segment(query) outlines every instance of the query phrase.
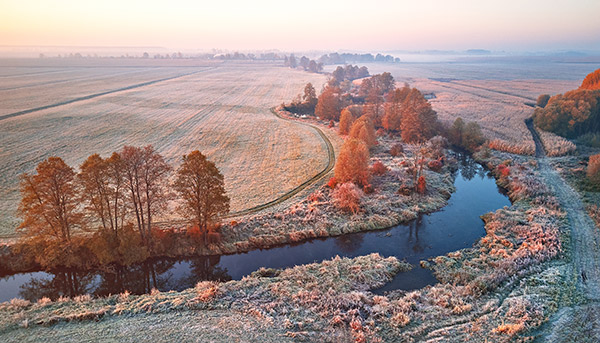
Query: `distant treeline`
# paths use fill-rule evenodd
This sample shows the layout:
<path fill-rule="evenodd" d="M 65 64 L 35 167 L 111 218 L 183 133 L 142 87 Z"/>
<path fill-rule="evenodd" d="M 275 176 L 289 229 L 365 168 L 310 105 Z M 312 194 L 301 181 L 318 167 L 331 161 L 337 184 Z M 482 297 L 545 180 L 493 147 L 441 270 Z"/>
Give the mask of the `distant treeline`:
<path fill-rule="evenodd" d="M 310 59 L 303 55 L 299 60 L 292 54 L 289 56 L 284 56 L 284 66 L 289 67 L 294 69 L 300 67 L 309 72 L 318 73 L 322 72 L 323 68 L 323 64 L 316 61 Z"/>
<path fill-rule="evenodd" d="M 334 64 L 359 63 L 379 62 L 388 63 L 396 63 L 400 62 L 400 58 L 394 58 L 393 56 L 389 55 L 376 54 L 375 56 L 369 53 L 364 54 L 346 53 L 338 54 L 340 53 L 332 53 L 321 56 L 317 61 L 325 65 Z"/>

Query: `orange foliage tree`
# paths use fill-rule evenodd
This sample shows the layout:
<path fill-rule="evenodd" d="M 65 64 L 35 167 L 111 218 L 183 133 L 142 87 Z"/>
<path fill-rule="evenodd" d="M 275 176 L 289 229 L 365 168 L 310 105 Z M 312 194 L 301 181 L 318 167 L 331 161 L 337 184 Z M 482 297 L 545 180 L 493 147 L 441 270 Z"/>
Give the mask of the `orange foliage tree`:
<path fill-rule="evenodd" d="M 339 120 L 341 107 L 341 103 L 339 97 L 339 89 L 331 86 L 327 86 L 323 91 L 319 97 L 316 106 L 315 110 L 315 114 L 322 120 Z"/>
<path fill-rule="evenodd" d="M 337 183 L 341 183 L 352 182 L 359 185 L 365 186 L 369 184 L 370 176 L 368 171 L 369 159 L 369 152 L 367 146 L 364 141 L 354 138 L 349 138 L 344 143 L 337 159 L 334 172 Z"/>
<path fill-rule="evenodd" d="M 410 92 L 410 88 L 406 85 L 402 88 L 397 88 L 393 91 L 388 94 L 386 103 L 384 107 L 385 109 L 384 115 L 382 121 L 382 127 L 388 131 L 395 132 L 399 132 L 401 127 L 400 123 L 402 118 L 402 105 L 404 101 Z"/>
<path fill-rule="evenodd" d="M 73 229 L 78 227 L 81 223 L 82 216 L 78 209 L 79 190 L 75 182 L 75 172 L 60 157 L 51 157 L 37 165 L 35 176 L 26 173 L 21 176 L 20 189 L 22 197 L 18 212 L 23 220 L 19 228 L 29 235 L 42 235 L 66 243 L 70 242 Z"/>
<path fill-rule="evenodd" d="M 51 157 L 38 164 L 34 176 L 26 173 L 21 176 L 20 189 L 22 197 L 18 210 L 18 214 L 23 220 L 18 229 L 22 235 L 20 239 L 21 247 L 27 250 L 28 256 L 33 256 L 36 261 L 45 267 L 64 266 L 69 267 L 77 264 L 72 253 L 76 247 L 73 241 L 73 232 L 82 226 L 82 215 L 79 209 L 79 200 L 80 192 L 75 179 L 76 174 L 72 168 L 64 163 L 60 157 Z"/>
<path fill-rule="evenodd" d="M 178 170 L 174 186 L 182 202 L 180 206 L 180 211 L 183 216 L 192 220 L 201 230 L 204 235 L 204 242 L 206 245 L 206 241 L 209 225 L 212 224 L 217 216 L 225 214 L 229 211 L 229 206 L 230 200 L 225 192 L 223 176 L 214 163 L 210 161 L 201 153 L 196 150 L 185 156 L 184 154 L 182 163 Z"/>
<path fill-rule="evenodd" d="M 367 147 L 372 147 L 376 145 L 377 141 L 373 123 L 368 115 L 363 115 L 354 122 L 351 127 L 350 132 L 350 137 L 359 139 L 366 143 Z"/>
<path fill-rule="evenodd" d="M 424 97 L 420 91 L 413 87 L 403 103 L 402 119 L 400 127 L 402 140 L 409 143 L 416 142 L 423 142 L 434 136 L 439 125 L 436 112 L 432 109 L 430 104 Z"/>
<path fill-rule="evenodd" d="M 82 164 L 78 176 L 78 180 L 82 188 L 82 198 L 87 204 L 86 209 L 88 212 L 93 213 L 100 222 L 104 230 L 112 232 L 115 238 L 118 238 L 120 229 L 123 225 L 127 207 L 125 199 L 125 177 L 123 169 L 122 161 L 119 154 L 113 153 L 110 158 L 104 159 L 97 154 L 90 155 Z"/>
<path fill-rule="evenodd" d="M 587 75 L 582 82 L 581 86 L 579 87 L 582 89 L 595 90 L 599 90 L 600 88 L 600 69 L 598 69 L 593 72 Z"/>
<path fill-rule="evenodd" d="M 341 135 L 345 135 L 349 134 L 352 125 L 355 119 L 351 111 L 347 108 L 346 108 L 342 110 L 340 117 L 339 130 L 339 134 Z"/>

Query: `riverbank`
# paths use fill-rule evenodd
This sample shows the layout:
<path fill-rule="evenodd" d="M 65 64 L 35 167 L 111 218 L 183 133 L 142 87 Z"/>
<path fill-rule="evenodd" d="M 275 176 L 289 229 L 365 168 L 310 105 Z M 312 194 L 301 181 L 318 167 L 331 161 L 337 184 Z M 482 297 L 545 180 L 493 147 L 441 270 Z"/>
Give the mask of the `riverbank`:
<path fill-rule="evenodd" d="M 409 191 L 406 195 L 397 193 L 402 185 L 411 185 L 415 154 L 422 149 L 427 160 L 433 160 L 439 156 L 448 154 L 446 148 L 438 143 L 429 143 L 424 146 L 403 144 L 404 152 L 397 156 L 391 156 L 390 151 L 391 147 L 400 141 L 394 137 L 380 137 L 379 144 L 372 151 L 372 162 L 381 161 L 388 170 L 382 175 L 374 175 L 372 181 L 373 191 L 363 196 L 359 212 L 355 214 L 344 212 L 336 207 L 332 198 L 333 190 L 322 181 L 318 187 L 304 199 L 294 203 L 284 209 L 245 217 L 241 219 L 224 223 L 220 229 L 220 240 L 206 244 L 186 234 L 185 228 L 177 227 L 161 230 L 164 239 L 159 251 L 148 258 L 167 257 L 208 256 L 238 253 L 296 243 L 316 238 L 322 238 L 364 231 L 384 229 L 415 219 L 419 214 L 432 212 L 444 206 L 454 190 L 453 184 L 458 161 L 449 156 L 441 169 L 431 170 L 426 166 L 424 172 L 427 182 L 427 188 L 424 195 Z M 0 251 L 0 271 L 5 275 L 41 269 L 34 263 L 13 252 L 11 246 L 5 245 Z M 89 269 L 98 268 L 98 265 L 90 265 Z"/>
<path fill-rule="evenodd" d="M 379 296 L 368 291 L 389 281 L 398 269 L 398 260 L 372 255 L 348 259 L 340 259 L 283 270 L 262 270 L 240 281 L 200 283 L 196 288 L 183 291 L 134 296 L 127 294 L 94 300 L 79 298 L 58 303 L 41 300 L 36 304 L 19 301 L 3 304 L 1 308 L 5 318 L 0 331 L 6 337 L 48 337 L 49 330 L 62 338 L 75 337 L 85 330 L 87 337 L 108 337 L 102 328 L 141 325 L 150 320 L 169 321 L 172 327 L 187 328 L 174 333 L 180 337 L 212 337 L 215 341 L 234 337 L 270 341 L 313 341 L 320 338 L 326 341 L 359 339 L 392 341 L 400 339 L 407 341 L 431 340 L 449 342 L 466 340 L 474 342 L 510 342 L 535 338 L 539 329 L 560 305 L 578 298 L 568 267 L 569 245 L 568 221 L 552 193 L 544 184 L 533 158 L 494 152 L 475 155 L 490 168 L 500 184 L 506 187 L 514 204 L 484 216 L 486 235 L 471 248 L 464 249 L 422 262 L 433 270 L 441 283 L 413 291 L 393 291 Z M 223 338 L 216 338 L 222 323 L 233 320 L 238 322 Z M 170 340 L 158 330 L 148 330 L 148 337 L 155 337 L 158 342 Z M 205 325 L 190 325 L 192 321 L 206 319 Z M 349 284 L 357 284 L 356 279 L 361 281 L 357 287 L 347 288 Z M 323 293 L 321 285 L 331 290 Z M 287 283 L 280 283 L 283 274 Z M 200 311 L 188 311 L 188 306 Z M 42 325 L 52 325 L 50 330 Z"/>

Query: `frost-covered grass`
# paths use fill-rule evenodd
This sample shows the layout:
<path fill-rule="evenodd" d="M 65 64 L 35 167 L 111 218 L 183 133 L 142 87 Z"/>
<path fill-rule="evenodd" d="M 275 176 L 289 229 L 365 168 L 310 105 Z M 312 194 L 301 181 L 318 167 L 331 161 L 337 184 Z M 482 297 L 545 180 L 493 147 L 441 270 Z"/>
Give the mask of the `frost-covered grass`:
<path fill-rule="evenodd" d="M 541 140 L 547 155 L 553 157 L 566 155 L 571 154 L 577 149 L 576 145 L 572 142 L 566 139 L 551 132 L 546 131 L 536 128 Z"/>
<path fill-rule="evenodd" d="M 393 257 L 385 258 L 375 254 L 352 259 L 337 257 L 331 260 L 280 270 L 260 270 L 241 280 L 223 283 L 201 282 L 194 288 L 180 292 L 154 293 L 135 297 L 126 293 L 97 299 L 65 299 L 54 302 L 41 300 L 33 304 L 20 299 L 0 304 L 0 336 L 2 340 L 19 335 L 27 340 L 27 332 L 39 327 L 54 326 L 55 330 L 68 330 L 89 321 L 113 322 L 121 317 L 126 321 L 133 317 L 137 318 L 170 313 L 185 312 L 184 317 L 191 316 L 198 312 L 224 311 L 231 317 L 238 317 L 244 324 L 250 338 L 258 331 L 269 328 L 275 332 L 282 332 L 292 338 L 310 340 L 320 337 L 328 337 L 342 340 L 351 335 L 372 335 L 367 326 L 362 325 L 363 317 L 372 312 L 373 296 L 368 290 L 381 286 L 399 272 L 407 270 L 411 267 Z M 200 338 L 205 331 L 216 330 L 226 331 L 241 329 L 221 323 L 222 327 L 196 327 Z M 97 339 L 111 339 L 102 332 L 97 332 Z M 227 334 L 221 339 L 226 340 Z"/>

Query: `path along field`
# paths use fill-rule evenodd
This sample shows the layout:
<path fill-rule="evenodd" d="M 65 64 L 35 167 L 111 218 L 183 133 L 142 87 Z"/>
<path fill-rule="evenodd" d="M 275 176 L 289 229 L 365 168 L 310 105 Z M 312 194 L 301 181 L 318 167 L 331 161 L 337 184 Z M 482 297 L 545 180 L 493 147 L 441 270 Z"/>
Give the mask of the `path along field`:
<path fill-rule="evenodd" d="M 50 105 L 93 94 L 108 93 L 100 96 L 0 120 L 0 238 L 13 237 L 18 221 L 14 214 L 19 201 L 18 178 L 21 173 L 33 171 L 37 163 L 52 155 L 60 156 L 70 165 L 77 166 L 93 152 L 105 156 L 125 145 L 153 145 L 173 165 L 177 165 L 182 155 L 198 148 L 215 162 L 225 177 L 226 189 L 232 200 L 230 209 L 237 211 L 261 204 L 284 194 L 324 169 L 328 162 L 327 147 L 316 131 L 299 123 L 281 120 L 271 113 L 270 108 L 290 99 L 301 92 L 306 82 L 312 82 L 318 90 L 325 81 L 325 76 L 282 68 L 270 63 L 209 63 L 180 66 L 171 62 L 163 67 L 154 65 L 115 66 L 112 60 L 107 66 L 66 67 L 53 65 L 49 67 L 0 67 L 0 116 L 34 108 Z M 162 79 L 166 80 L 130 89 L 120 89 Z M 164 220 L 177 216 L 172 212 Z"/>

